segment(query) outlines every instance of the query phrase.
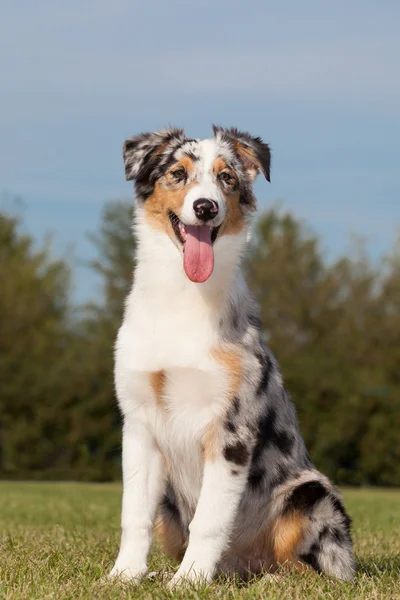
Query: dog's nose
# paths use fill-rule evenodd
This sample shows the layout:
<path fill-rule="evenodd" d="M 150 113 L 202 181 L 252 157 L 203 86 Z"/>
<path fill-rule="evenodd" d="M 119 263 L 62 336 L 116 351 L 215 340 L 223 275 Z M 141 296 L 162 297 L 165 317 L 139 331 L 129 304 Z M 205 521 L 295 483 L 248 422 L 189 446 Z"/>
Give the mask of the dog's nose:
<path fill-rule="evenodd" d="M 197 218 L 205 222 L 214 218 L 218 213 L 218 204 L 213 200 L 208 199 L 204 198 L 200 198 L 193 203 L 193 208 Z"/>

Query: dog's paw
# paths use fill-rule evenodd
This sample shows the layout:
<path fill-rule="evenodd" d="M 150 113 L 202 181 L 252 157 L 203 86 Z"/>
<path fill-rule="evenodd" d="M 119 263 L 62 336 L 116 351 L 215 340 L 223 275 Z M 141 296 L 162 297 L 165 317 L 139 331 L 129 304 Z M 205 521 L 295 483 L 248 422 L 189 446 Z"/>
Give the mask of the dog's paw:
<path fill-rule="evenodd" d="M 167 587 L 171 590 L 181 587 L 189 586 L 192 587 L 199 587 L 206 586 L 210 582 L 212 578 L 212 574 L 201 571 L 196 571 L 192 569 L 188 571 L 182 569 L 178 569 L 178 570 L 169 582 L 168 581 Z"/>
<path fill-rule="evenodd" d="M 124 582 L 129 582 L 138 583 L 146 576 L 147 572 L 147 566 L 137 567 L 133 565 L 125 565 L 117 562 L 113 568 L 108 575 L 108 579 L 118 580 Z"/>

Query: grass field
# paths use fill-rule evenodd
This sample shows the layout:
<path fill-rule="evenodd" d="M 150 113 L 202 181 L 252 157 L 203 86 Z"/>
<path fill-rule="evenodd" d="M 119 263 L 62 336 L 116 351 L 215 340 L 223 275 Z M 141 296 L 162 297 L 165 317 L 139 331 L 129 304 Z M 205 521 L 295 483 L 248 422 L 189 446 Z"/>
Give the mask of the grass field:
<path fill-rule="evenodd" d="M 1 539 L 0 562 L 0 598 L 26 600 L 104 599 L 111 600 L 117 598 L 131 599 L 172 598 L 162 583 L 162 576 L 146 581 L 136 588 L 131 585 L 104 581 L 103 577 L 110 569 L 118 549 L 121 488 L 116 485 L 57 484 L 43 483 L 4 483 L 0 484 L 0 525 Z M 206 589 L 177 591 L 172 597 L 190 599 L 216 598 L 319 599 L 359 598 L 388 600 L 400 598 L 400 491 L 372 490 L 346 490 L 345 501 L 354 523 L 354 542 L 360 569 L 357 580 L 351 584 L 333 581 L 313 573 L 305 575 L 289 574 L 276 581 L 261 579 L 247 585 L 241 585 L 233 580 L 218 581 Z M 171 570 L 171 564 L 155 550 L 151 558 L 150 568 L 162 573 Z"/>

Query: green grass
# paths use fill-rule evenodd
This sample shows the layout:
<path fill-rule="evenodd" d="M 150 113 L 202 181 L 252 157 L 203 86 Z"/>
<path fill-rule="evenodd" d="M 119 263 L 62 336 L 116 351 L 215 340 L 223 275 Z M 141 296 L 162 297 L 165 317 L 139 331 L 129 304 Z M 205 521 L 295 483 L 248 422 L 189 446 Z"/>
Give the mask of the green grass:
<path fill-rule="evenodd" d="M 0 598 L 26 600 L 104 599 L 111 600 L 115 598 L 134 599 L 172 598 L 159 576 L 153 581 L 147 580 L 135 589 L 133 585 L 104 581 L 104 577 L 111 567 L 118 551 L 121 489 L 116 485 L 59 484 L 41 483 L 4 483 L 0 484 Z M 345 490 L 345 501 L 354 522 L 354 542 L 360 569 L 356 582 L 350 585 L 311 573 L 305 575 L 289 574 L 276 581 L 261 578 L 248 585 L 241 585 L 233 580 L 217 581 L 207 588 L 186 590 L 175 593 L 172 597 L 189 599 L 217 598 L 320 599 L 366 598 L 387 600 L 400 598 L 400 491 L 372 490 Z M 162 573 L 171 570 L 171 564 L 156 551 L 151 556 L 150 568 Z"/>

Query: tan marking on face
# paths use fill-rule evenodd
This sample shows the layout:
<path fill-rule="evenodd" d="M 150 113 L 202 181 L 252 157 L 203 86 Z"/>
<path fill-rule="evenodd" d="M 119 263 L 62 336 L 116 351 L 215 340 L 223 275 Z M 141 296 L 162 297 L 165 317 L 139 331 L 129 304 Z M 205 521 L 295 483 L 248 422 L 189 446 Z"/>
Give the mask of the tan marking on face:
<path fill-rule="evenodd" d="M 214 174 L 217 176 L 221 171 L 226 170 L 236 178 L 235 173 L 228 166 L 225 160 L 221 157 L 217 157 L 214 162 L 213 167 Z"/>
<path fill-rule="evenodd" d="M 221 190 L 225 197 L 226 209 L 226 216 L 219 232 L 218 236 L 236 234 L 241 232 L 244 228 L 246 224 L 245 216 L 240 203 L 240 194 L 239 190 L 228 187 L 221 185 Z M 230 173 L 237 184 L 237 177 L 234 171 L 230 168 L 222 157 L 217 157 L 213 166 L 213 170 L 216 178 L 222 171 Z"/>
<path fill-rule="evenodd" d="M 222 366 L 228 378 L 228 395 L 230 399 L 234 398 L 238 391 L 242 374 L 241 355 L 240 350 L 236 347 L 226 347 L 220 346 L 212 349 L 211 354 L 216 361 Z"/>
<path fill-rule="evenodd" d="M 183 169 L 187 172 L 187 180 L 191 181 L 190 180 L 195 168 L 193 161 L 189 156 L 183 155 L 178 161 L 171 166 L 165 174 L 163 178 L 159 179 L 161 184 L 165 183 L 169 186 L 175 187 L 180 185 L 174 177 L 173 173 L 178 170 Z M 186 187 L 183 183 L 180 187 Z"/>
<path fill-rule="evenodd" d="M 224 235 L 231 235 L 240 233 L 246 227 L 246 219 L 240 204 L 240 196 L 239 191 L 235 191 L 229 194 L 224 194 L 226 202 L 226 216 L 219 232 L 217 236 Z"/>
<path fill-rule="evenodd" d="M 176 561 L 180 562 L 183 558 L 184 553 L 187 545 L 184 540 L 182 533 L 179 527 L 172 517 L 162 514 L 157 517 L 154 528 L 154 534 L 156 539 L 160 545 L 163 552 L 172 557 Z"/>
<path fill-rule="evenodd" d="M 155 372 L 150 373 L 150 383 L 154 391 L 157 403 L 160 407 L 163 406 L 163 396 L 165 388 L 166 379 L 166 375 L 164 371 L 160 370 Z"/>
<path fill-rule="evenodd" d="M 275 557 L 277 562 L 282 565 L 293 566 L 298 570 L 303 571 L 308 567 L 299 561 L 297 553 L 299 545 L 303 538 L 305 533 L 306 523 L 306 517 L 298 511 L 296 511 L 287 516 L 278 518 L 274 524 L 272 532 L 274 552 Z"/>
<path fill-rule="evenodd" d="M 219 424 L 217 420 L 213 420 L 207 427 L 202 439 L 203 458 L 204 462 L 208 461 L 210 462 L 214 462 L 218 453 L 220 446 L 220 428 Z"/>
<path fill-rule="evenodd" d="M 179 159 L 178 164 L 171 168 L 170 170 L 174 170 L 175 169 L 180 165 L 184 167 L 187 172 L 189 176 L 194 172 L 195 166 L 193 160 L 190 156 L 186 155 L 181 155 L 183 156 Z"/>
<path fill-rule="evenodd" d="M 144 208 L 146 212 L 146 216 L 149 222 L 153 227 L 166 233 L 174 238 L 176 237 L 169 218 L 169 212 L 172 211 L 180 218 L 183 204 L 186 196 L 189 191 L 196 183 L 190 183 L 181 187 L 168 187 L 161 179 L 155 184 L 154 193 L 144 202 Z M 171 181 L 172 176 L 166 175 L 166 180 Z M 179 168 L 176 164 L 175 169 Z"/>

